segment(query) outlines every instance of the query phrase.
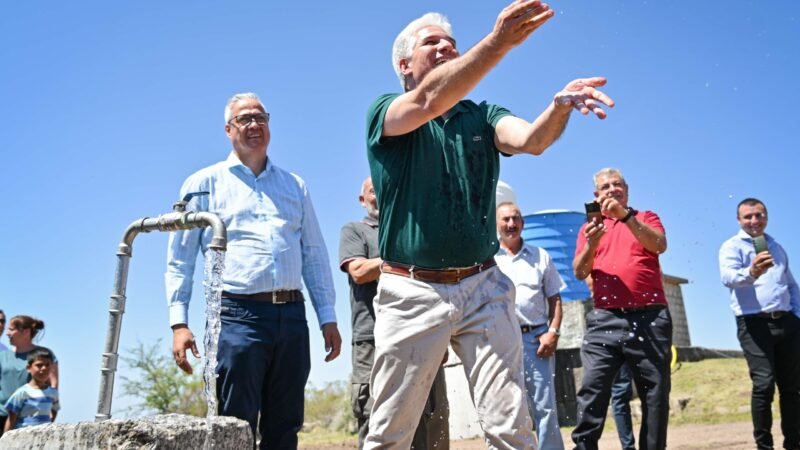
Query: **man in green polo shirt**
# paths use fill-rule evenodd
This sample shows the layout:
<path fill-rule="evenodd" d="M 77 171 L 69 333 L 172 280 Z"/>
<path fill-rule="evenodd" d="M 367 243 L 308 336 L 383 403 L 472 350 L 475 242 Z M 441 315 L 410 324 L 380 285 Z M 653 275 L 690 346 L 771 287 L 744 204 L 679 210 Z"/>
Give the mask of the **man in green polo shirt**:
<path fill-rule="evenodd" d="M 526 401 L 521 366 L 521 334 L 514 310 L 514 284 L 496 268 L 493 256 L 499 249 L 495 229 L 495 188 L 499 172 L 499 154 L 540 154 L 561 135 L 573 108 L 605 118 L 601 104 L 613 106 L 613 100 L 595 88 L 606 84 L 603 78 L 578 79 L 568 84 L 534 122 L 527 122 L 499 106 L 463 100 L 466 95 L 509 52 L 555 14 L 538 0 L 514 1 L 499 14 L 494 30 L 466 53 L 459 56 L 448 20 L 440 14 L 430 13 L 410 23 L 396 38 L 393 49 L 393 63 L 405 93 L 379 96 L 368 111 L 368 157 L 380 212 L 379 249 L 383 263 L 375 304 L 376 317 L 374 332 L 376 351 L 372 377 L 373 408 L 364 449 L 408 448 L 432 381 L 447 345 L 451 344 L 464 366 L 479 418 L 490 448 L 523 449 L 535 447 Z"/>

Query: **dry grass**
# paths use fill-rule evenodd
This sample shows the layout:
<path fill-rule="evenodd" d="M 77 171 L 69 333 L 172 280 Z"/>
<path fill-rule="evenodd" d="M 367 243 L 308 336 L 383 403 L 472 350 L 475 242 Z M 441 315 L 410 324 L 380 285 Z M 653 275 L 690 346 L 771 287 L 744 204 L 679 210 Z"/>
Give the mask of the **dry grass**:
<path fill-rule="evenodd" d="M 670 427 L 707 424 L 740 423 L 746 428 L 750 420 L 750 393 L 751 385 L 745 359 L 711 359 L 703 361 L 690 363 L 683 363 L 673 373 L 672 379 Z M 347 431 L 329 431 L 320 428 L 300 434 L 300 448 L 355 448 L 357 441 L 356 435 Z M 614 420 L 610 416 L 606 423 L 604 435 L 615 436 Z M 773 407 L 774 416 L 777 424 L 779 418 L 777 397 Z M 639 422 L 635 416 L 634 421 L 637 428 Z M 570 432 L 571 427 L 561 429 Z M 680 408 L 680 403 L 685 403 L 684 407 Z"/>

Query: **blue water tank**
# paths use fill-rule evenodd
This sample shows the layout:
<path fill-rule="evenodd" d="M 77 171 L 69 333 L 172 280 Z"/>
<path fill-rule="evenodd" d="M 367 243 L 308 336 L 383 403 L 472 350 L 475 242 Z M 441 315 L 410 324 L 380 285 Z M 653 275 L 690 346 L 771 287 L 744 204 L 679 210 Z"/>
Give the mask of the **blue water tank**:
<path fill-rule="evenodd" d="M 523 216 L 525 222 L 522 233 L 522 237 L 525 242 L 544 249 L 549 253 L 567 287 L 561 293 L 562 300 L 567 301 L 585 300 L 591 297 L 589 290 L 584 281 L 577 280 L 572 269 L 572 263 L 575 253 L 577 234 L 586 219 L 583 213 L 564 210 L 547 210 Z"/>

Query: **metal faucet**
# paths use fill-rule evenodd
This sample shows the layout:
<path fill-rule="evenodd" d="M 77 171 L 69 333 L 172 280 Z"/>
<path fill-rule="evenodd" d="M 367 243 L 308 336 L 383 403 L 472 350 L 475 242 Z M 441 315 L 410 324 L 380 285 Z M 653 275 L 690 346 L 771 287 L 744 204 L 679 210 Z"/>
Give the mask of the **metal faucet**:
<path fill-rule="evenodd" d="M 125 310 L 127 277 L 134 239 L 141 232 L 147 233 L 153 231 L 174 231 L 208 227 L 212 228 L 213 236 L 208 248 L 222 251 L 226 251 L 227 239 L 226 226 L 215 213 L 186 211 L 186 206 L 191 199 L 196 196 L 209 194 L 209 192 L 195 192 L 186 194 L 183 199 L 173 204 L 173 212 L 164 214 L 156 218 L 143 218 L 135 221 L 128 226 L 118 247 L 114 285 L 114 289 L 110 299 L 108 328 L 101 364 L 101 379 L 98 403 L 98 411 L 95 417 L 95 421 L 103 421 L 111 418 L 110 414 L 115 374 L 118 362 L 118 350 L 122 316 Z"/>

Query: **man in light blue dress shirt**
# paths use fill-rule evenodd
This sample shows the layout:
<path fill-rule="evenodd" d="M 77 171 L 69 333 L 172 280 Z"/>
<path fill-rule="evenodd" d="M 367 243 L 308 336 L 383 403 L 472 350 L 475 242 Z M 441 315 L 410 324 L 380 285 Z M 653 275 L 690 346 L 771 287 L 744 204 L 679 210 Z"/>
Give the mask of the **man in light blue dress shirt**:
<path fill-rule="evenodd" d="M 748 198 L 741 201 L 737 207 L 737 217 L 741 230 L 722 245 L 718 256 L 722 282 L 731 292 L 731 307 L 736 317 L 739 341 L 748 364 L 752 384 L 751 411 L 757 449 L 773 449 L 771 405 L 777 383 L 780 397 L 781 427 L 784 437 L 783 448 L 788 449 L 800 449 L 800 290 L 790 271 L 786 251 L 769 235 L 765 234 L 768 218 L 766 206 L 758 199 Z M 756 253 L 753 240 L 764 236 L 768 249 Z"/>
<path fill-rule="evenodd" d="M 304 390 L 310 369 L 309 334 L 301 289 L 304 281 L 321 328 L 327 353 L 325 360 L 329 362 L 339 355 L 341 343 L 334 308 L 335 296 L 327 252 L 306 185 L 301 178 L 278 167 L 266 156 L 270 138 L 269 115 L 255 93 L 235 94 L 225 107 L 225 131 L 234 148 L 226 160 L 196 172 L 184 182 L 180 193 L 209 192 L 192 199 L 186 209 L 217 213 L 227 227 L 228 239 L 224 274 L 217 372 L 217 393 L 220 414 L 248 420 L 255 437 L 259 432 L 261 449 L 297 449 L 297 432 L 303 425 Z M 173 353 L 177 364 L 189 374 L 192 370 L 186 358 L 187 350 L 200 357 L 193 335 L 188 326 L 188 308 L 196 259 L 199 251 L 206 252 L 212 235 L 208 228 L 173 232 L 169 239 L 166 287 L 173 338 Z"/>

